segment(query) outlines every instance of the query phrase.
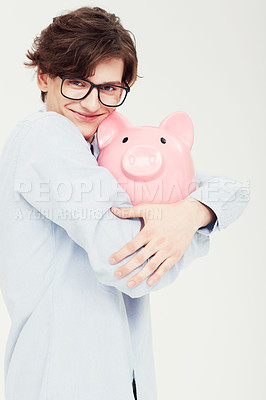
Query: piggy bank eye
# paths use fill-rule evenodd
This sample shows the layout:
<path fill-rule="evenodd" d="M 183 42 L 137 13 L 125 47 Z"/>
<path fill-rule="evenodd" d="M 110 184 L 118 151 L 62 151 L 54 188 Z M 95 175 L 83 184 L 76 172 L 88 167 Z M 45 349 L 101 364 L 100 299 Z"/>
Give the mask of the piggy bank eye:
<path fill-rule="evenodd" d="M 166 143 L 166 139 L 163 137 L 161 137 L 160 140 L 164 145 Z"/>
<path fill-rule="evenodd" d="M 124 137 L 122 141 L 124 143 L 128 141 L 128 137 Z"/>

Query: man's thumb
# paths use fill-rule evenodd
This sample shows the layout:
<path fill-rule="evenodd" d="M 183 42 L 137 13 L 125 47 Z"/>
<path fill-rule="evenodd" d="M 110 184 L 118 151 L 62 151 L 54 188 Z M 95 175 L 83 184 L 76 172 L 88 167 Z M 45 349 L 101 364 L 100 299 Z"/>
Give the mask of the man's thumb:
<path fill-rule="evenodd" d="M 141 210 L 139 210 L 137 206 L 133 206 L 131 207 L 120 207 L 122 208 L 111 207 L 111 211 L 117 216 L 121 218 L 126 218 L 141 217 L 142 215 Z"/>

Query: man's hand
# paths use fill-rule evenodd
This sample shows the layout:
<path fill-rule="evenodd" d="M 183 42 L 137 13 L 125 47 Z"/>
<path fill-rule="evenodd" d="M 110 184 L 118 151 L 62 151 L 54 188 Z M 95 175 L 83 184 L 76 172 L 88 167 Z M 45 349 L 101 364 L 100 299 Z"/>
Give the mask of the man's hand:
<path fill-rule="evenodd" d="M 216 217 L 214 213 L 209 208 L 193 198 L 188 198 L 177 203 L 169 204 L 142 204 L 132 207 L 126 207 L 118 209 L 112 207 L 111 210 L 115 215 L 121 218 L 126 218 L 141 217 L 143 220 L 143 227 L 136 237 L 111 256 L 109 260 L 111 264 L 115 264 L 139 249 L 141 249 L 134 257 L 115 272 L 115 276 L 118 278 L 124 277 L 141 265 L 152 256 L 153 256 L 141 270 L 126 284 L 130 287 L 134 287 L 150 276 L 147 283 L 151 286 L 157 282 L 174 264 L 180 260 L 192 240 L 195 233 L 200 227 L 205 226 L 214 221 Z"/>

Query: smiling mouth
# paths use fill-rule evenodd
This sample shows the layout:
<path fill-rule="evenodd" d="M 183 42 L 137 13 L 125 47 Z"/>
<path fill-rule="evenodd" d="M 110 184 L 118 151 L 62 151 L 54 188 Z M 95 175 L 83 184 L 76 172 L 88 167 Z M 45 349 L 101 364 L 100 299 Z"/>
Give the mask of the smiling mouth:
<path fill-rule="evenodd" d="M 75 115 L 75 116 L 79 118 L 80 119 L 84 120 L 91 121 L 98 118 L 99 117 L 103 115 L 104 114 L 87 114 L 81 113 L 77 111 L 73 110 L 69 110 L 72 111 Z"/>

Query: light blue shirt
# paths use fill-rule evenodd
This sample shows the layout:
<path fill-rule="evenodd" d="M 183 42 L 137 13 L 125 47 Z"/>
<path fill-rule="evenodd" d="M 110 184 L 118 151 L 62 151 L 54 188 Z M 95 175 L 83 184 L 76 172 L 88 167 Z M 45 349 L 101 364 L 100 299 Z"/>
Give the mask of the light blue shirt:
<path fill-rule="evenodd" d="M 241 184 L 223 176 L 213 177 L 197 176 L 200 187 L 191 196 L 210 206 L 218 216 L 215 224 L 199 229 L 181 260 L 174 266 L 153 286 L 149 287 L 145 281 L 134 288 L 128 288 L 126 283 L 136 271 L 121 279 L 115 277 L 114 272 L 125 260 L 115 266 L 108 263 L 109 256 L 137 235 L 140 229 L 140 219 L 119 219 L 111 213 L 110 206 L 122 207 L 131 205 L 128 195 L 124 192 L 107 169 L 98 166 L 89 144 L 71 121 L 55 112 L 40 111 L 23 120 L 10 135 L 2 153 L 0 161 L 0 217 L 1 225 L 0 278 L 2 294 L 12 322 L 5 354 L 5 376 L 6 400 L 133 400 L 132 379 L 134 373 L 136 381 L 138 400 L 156 400 L 156 390 L 152 346 L 149 293 L 167 286 L 175 280 L 181 269 L 208 252 L 210 233 L 217 229 L 223 229 L 240 216 L 247 202 L 241 200 Z M 99 152 L 94 140 L 95 156 Z"/>

